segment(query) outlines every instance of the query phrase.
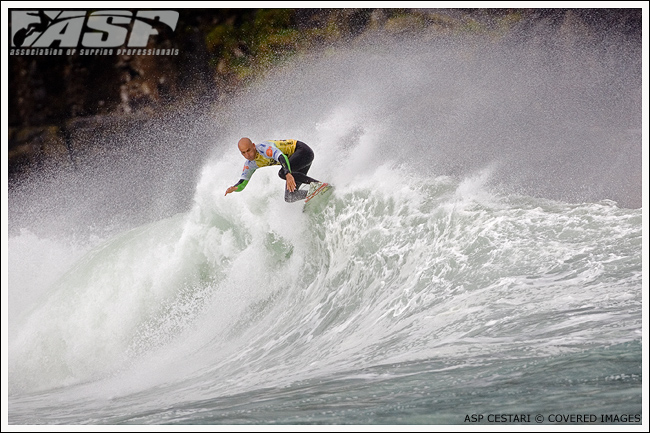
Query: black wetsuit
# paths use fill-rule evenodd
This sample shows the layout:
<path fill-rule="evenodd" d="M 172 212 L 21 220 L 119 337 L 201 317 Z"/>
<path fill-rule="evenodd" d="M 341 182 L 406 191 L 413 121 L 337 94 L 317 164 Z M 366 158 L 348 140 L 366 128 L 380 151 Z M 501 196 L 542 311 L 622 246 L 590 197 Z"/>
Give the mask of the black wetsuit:
<path fill-rule="evenodd" d="M 314 157 L 314 154 L 311 148 L 303 142 L 297 140 L 295 151 L 289 158 L 289 162 L 291 169 L 291 173 L 296 182 L 296 189 L 293 193 L 285 189 L 285 201 L 290 202 L 303 199 L 306 197 L 308 191 L 304 190 L 301 191 L 297 189 L 303 184 L 309 184 L 313 182 L 318 182 L 318 180 L 312 178 L 307 175 Z M 287 169 L 283 166 L 278 173 L 279 177 L 286 180 Z"/>

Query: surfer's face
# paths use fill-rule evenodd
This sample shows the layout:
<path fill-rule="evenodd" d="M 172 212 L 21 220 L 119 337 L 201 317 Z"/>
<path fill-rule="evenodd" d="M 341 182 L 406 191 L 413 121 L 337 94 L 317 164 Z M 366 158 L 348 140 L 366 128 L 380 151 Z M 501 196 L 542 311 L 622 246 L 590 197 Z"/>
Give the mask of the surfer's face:
<path fill-rule="evenodd" d="M 257 151 L 256 150 L 255 145 L 251 142 L 249 142 L 244 144 L 240 144 L 239 149 L 241 153 L 247 160 L 251 161 L 255 160 Z"/>

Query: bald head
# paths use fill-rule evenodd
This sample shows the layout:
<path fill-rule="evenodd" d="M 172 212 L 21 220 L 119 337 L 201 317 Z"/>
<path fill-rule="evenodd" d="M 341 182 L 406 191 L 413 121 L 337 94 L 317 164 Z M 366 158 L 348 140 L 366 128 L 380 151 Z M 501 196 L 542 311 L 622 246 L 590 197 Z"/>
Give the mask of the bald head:
<path fill-rule="evenodd" d="M 253 142 L 249 138 L 245 137 L 240 139 L 238 143 L 238 147 L 243 156 L 250 161 L 254 161 L 257 155 L 257 151 Z"/>
<path fill-rule="evenodd" d="M 249 148 L 249 147 L 254 144 L 252 142 L 249 138 L 245 137 L 244 137 L 239 140 L 238 145 L 238 146 L 241 152 L 242 151 Z"/>

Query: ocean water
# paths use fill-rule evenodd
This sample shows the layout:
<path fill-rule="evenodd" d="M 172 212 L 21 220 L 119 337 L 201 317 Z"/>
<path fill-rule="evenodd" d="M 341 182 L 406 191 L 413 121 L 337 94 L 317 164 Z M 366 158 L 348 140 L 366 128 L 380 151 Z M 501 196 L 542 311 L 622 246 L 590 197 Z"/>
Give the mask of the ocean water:
<path fill-rule="evenodd" d="M 117 138 L 131 142 L 168 141 L 182 137 L 192 157 L 158 148 L 118 163 L 108 158 L 90 170 L 50 174 L 10 190 L 8 256 L 7 416 L 9 425 L 371 425 L 499 425 L 616 424 L 638 427 L 643 423 L 643 208 L 641 204 L 641 133 L 637 51 L 618 53 L 596 47 L 582 55 L 549 57 L 545 47 L 418 43 L 390 40 L 383 44 L 331 51 L 293 60 L 261 80 L 227 106 L 195 117 L 187 106 L 180 115 Z M 272 168 L 259 169 L 244 192 L 224 196 L 225 189 L 237 181 L 242 161 L 235 144 L 241 135 L 257 140 L 294 137 L 310 144 L 317 155 L 309 175 L 336 185 L 333 196 L 311 208 L 283 202 L 283 183 Z"/>

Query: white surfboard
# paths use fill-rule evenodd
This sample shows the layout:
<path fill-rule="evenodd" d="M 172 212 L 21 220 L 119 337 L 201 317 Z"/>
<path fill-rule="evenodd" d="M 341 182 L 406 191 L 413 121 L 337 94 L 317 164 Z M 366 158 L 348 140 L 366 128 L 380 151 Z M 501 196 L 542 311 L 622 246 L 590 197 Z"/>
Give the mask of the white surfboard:
<path fill-rule="evenodd" d="M 309 207 L 313 207 L 317 203 L 325 203 L 334 191 L 334 187 L 330 184 L 324 182 L 320 182 L 317 184 L 311 184 L 309 192 L 304 200 L 305 204 L 304 210 Z"/>

